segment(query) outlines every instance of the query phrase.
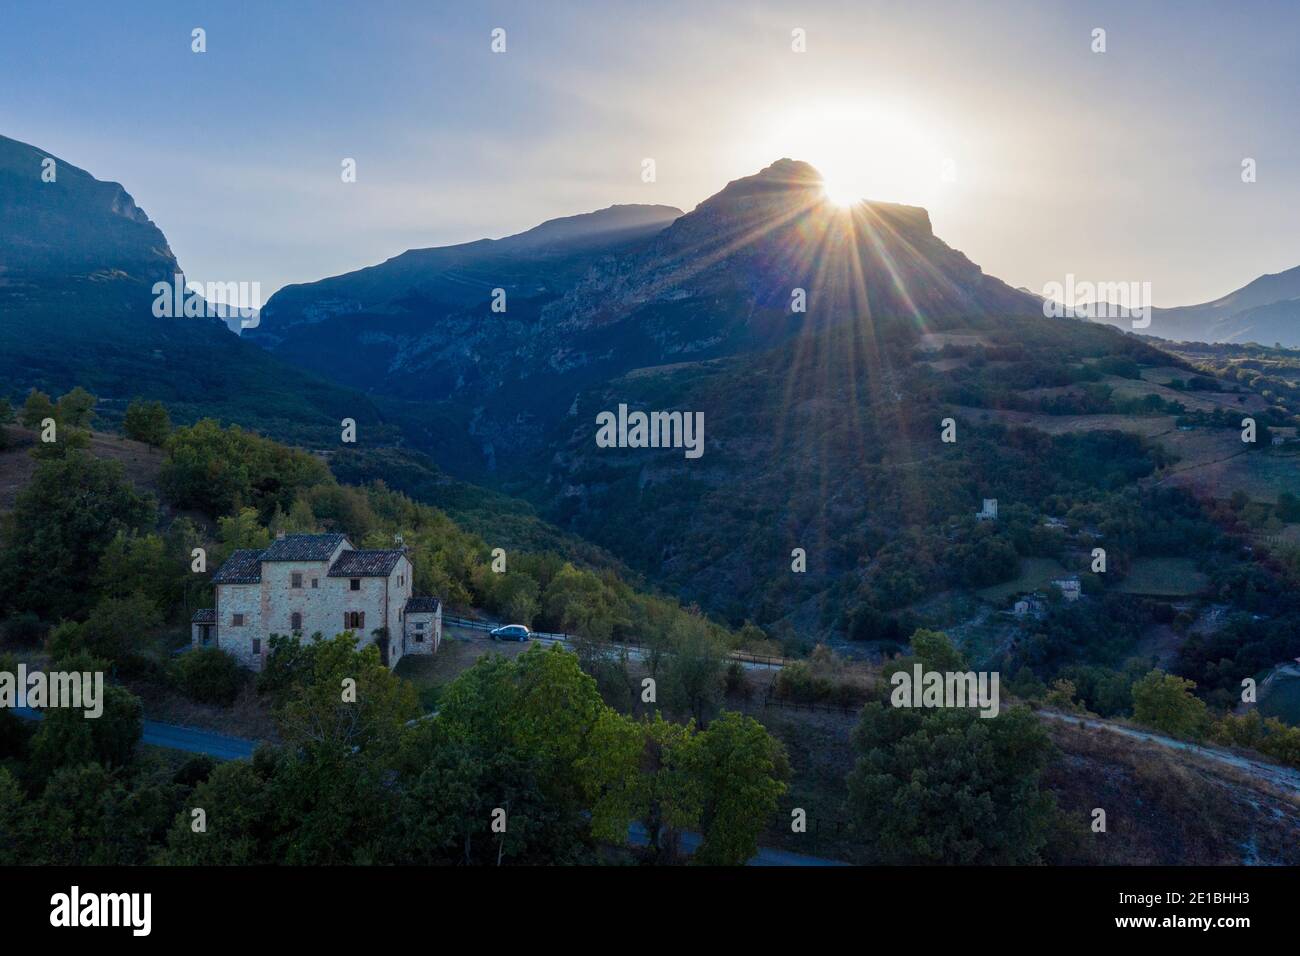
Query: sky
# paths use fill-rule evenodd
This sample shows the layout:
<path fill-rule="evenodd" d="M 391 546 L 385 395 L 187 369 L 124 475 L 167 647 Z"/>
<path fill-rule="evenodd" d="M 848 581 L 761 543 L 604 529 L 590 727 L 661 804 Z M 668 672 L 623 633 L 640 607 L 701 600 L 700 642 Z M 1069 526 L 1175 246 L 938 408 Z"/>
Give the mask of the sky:
<path fill-rule="evenodd" d="M 191 280 L 260 283 L 263 301 L 283 285 L 351 271 L 415 248 L 510 235 L 547 219 L 625 203 L 663 203 L 689 210 L 728 183 L 786 156 L 811 162 L 842 192 L 927 206 L 937 235 L 995 277 L 1036 291 L 1073 273 L 1077 280 L 1149 282 L 1155 306 L 1212 300 L 1263 274 L 1300 265 L 1300 4 L 1292 2 L 840 2 L 461 2 L 86 2 L 0 0 L 0 132 L 123 185 L 163 231 Z M 206 53 L 192 52 L 194 28 L 206 32 Z M 492 52 L 494 29 L 505 30 L 505 53 Z M 342 181 L 346 159 L 356 162 L 356 182 Z M 1254 159 L 1256 180 L 1242 182 L 1245 159 Z M 1094 52 L 1097 29 L 1105 30 L 1105 52 Z M 654 160 L 654 181 L 643 179 L 646 159 Z"/>

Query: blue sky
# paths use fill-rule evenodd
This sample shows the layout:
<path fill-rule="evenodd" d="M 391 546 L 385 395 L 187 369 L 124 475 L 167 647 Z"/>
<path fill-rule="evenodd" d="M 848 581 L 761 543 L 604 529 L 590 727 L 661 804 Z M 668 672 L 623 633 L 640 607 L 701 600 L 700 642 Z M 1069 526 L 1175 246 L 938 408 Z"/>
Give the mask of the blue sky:
<path fill-rule="evenodd" d="M 1157 306 L 1212 299 L 1260 275 L 1300 264 L 1300 123 L 1300 5 L 1285 2 L 961 3 L 917 2 L 661 3 L 214 2 L 36 3 L 4 1 L 0 51 L 0 131 L 124 185 L 163 230 L 191 279 L 260 282 L 265 297 L 279 287 L 369 265 L 411 248 L 511 234 L 549 218 L 629 202 L 661 202 L 689 209 L 728 182 L 785 155 L 852 172 L 868 198 L 917 202 L 929 207 L 937 233 L 995 276 L 1037 290 L 1069 273 L 1096 281 L 1150 281 Z M 1246 156 L 1258 163 L 1258 181 L 1245 185 L 1239 171 Z M 357 183 L 340 181 L 342 159 L 357 159 Z M 207 30 L 207 53 L 190 52 L 194 27 Z M 491 53 L 490 32 L 506 29 L 507 53 Z M 1106 29 L 1106 53 L 1091 52 L 1091 32 Z M 794 28 L 806 30 L 807 52 L 791 51 Z M 642 182 L 641 162 L 655 159 L 657 181 Z"/>

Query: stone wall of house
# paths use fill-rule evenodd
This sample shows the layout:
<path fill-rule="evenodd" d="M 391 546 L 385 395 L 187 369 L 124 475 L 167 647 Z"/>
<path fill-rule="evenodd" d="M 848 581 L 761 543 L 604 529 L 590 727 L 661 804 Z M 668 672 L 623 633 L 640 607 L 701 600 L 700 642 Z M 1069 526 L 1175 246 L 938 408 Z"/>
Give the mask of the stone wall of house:
<path fill-rule="evenodd" d="M 382 625 L 378 622 L 382 615 L 382 600 L 376 601 L 375 589 L 366 589 L 362 578 L 362 591 L 350 592 L 348 580 L 328 577 L 329 561 L 265 562 L 262 566 L 262 586 L 263 620 L 267 633 L 294 634 L 309 637 L 318 632 L 328 639 L 346 629 L 344 611 L 365 612 L 364 627 L 365 632 Z M 301 616 L 299 627 L 295 628 L 293 618 L 295 612 Z M 298 575 L 299 585 L 294 587 L 294 575 Z M 382 586 L 379 590 L 382 599 Z"/>
<path fill-rule="evenodd" d="M 296 634 L 306 640 L 319 631 L 326 639 L 352 629 L 361 647 L 372 640 L 373 631 L 387 627 L 389 635 L 389 666 L 395 666 L 402 654 L 402 613 L 411 592 L 412 566 L 407 558 L 400 559 L 389 577 L 332 578 L 327 573 L 338 552 L 327 562 L 263 562 L 261 584 L 249 585 L 221 585 L 217 586 L 218 644 L 254 671 L 262 669 L 271 634 Z M 355 611 L 364 615 L 361 627 L 350 626 L 347 615 Z M 232 621 L 235 613 L 245 614 L 244 627 L 234 627 Z M 293 613 L 301 614 L 301 629 L 293 629 Z M 294 588 L 294 574 L 300 575 L 299 586 Z M 352 580 L 358 581 L 358 590 L 352 590 Z"/>
<path fill-rule="evenodd" d="M 217 646 L 231 654 L 243 665 L 257 670 L 261 669 L 261 657 L 265 652 L 265 633 L 262 618 L 261 584 L 223 584 L 216 587 Z M 242 625 L 234 624 L 237 615 L 242 615 Z M 256 649 L 253 643 L 254 639 L 260 639 L 260 644 Z"/>
<path fill-rule="evenodd" d="M 406 646 L 405 652 L 409 654 L 431 655 L 436 652 L 440 644 L 441 634 L 441 608 L 436 612 L 417 612 L 406 615 L 406 628 L 405 632 Z"/>
<path fill-rule="evenodd" d="M 411 647 L 405 636 L 405 606 L 412 593 L 413 568 L 408 558 L 402 557 L 397 563 L 387 579 L 388 599 L 388 615 L 386 625 L 390 636 L 389 645 L 389 666 L 394 667 L 405 653 L 410 652 Z M 371 579 L 379 582 L 385 579 Z"/>

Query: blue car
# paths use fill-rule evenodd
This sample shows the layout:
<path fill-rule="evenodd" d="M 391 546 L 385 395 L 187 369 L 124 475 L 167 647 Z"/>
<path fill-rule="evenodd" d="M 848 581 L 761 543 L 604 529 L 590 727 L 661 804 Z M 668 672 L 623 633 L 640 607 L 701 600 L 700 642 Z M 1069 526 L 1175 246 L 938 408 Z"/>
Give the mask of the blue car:
<path fill-rule="evenodd" d="M 524 642 L 529 640 L 530 636 L 530 631 L 526 626 L 520 625 L 507 625 L 491 630 L 490 634 L 493 640 L 499 640 Z"/>

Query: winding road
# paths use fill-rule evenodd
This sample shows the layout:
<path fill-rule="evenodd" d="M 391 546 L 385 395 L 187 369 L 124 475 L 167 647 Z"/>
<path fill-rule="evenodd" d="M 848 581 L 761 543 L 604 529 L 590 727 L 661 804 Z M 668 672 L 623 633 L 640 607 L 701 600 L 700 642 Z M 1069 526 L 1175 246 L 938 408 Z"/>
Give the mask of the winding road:
<path fill-rule="evenodd" d="M 143 743 L 175 750 L 208 755 L 221 760 L 241 759 L 251 757 L 259 742 L 194 728 L 148 720 L 144 720 L 142 737 Z M 27 720 L 42 720 L 44 715 L 30 708 L 16 708 L 17 715 Z"/>

